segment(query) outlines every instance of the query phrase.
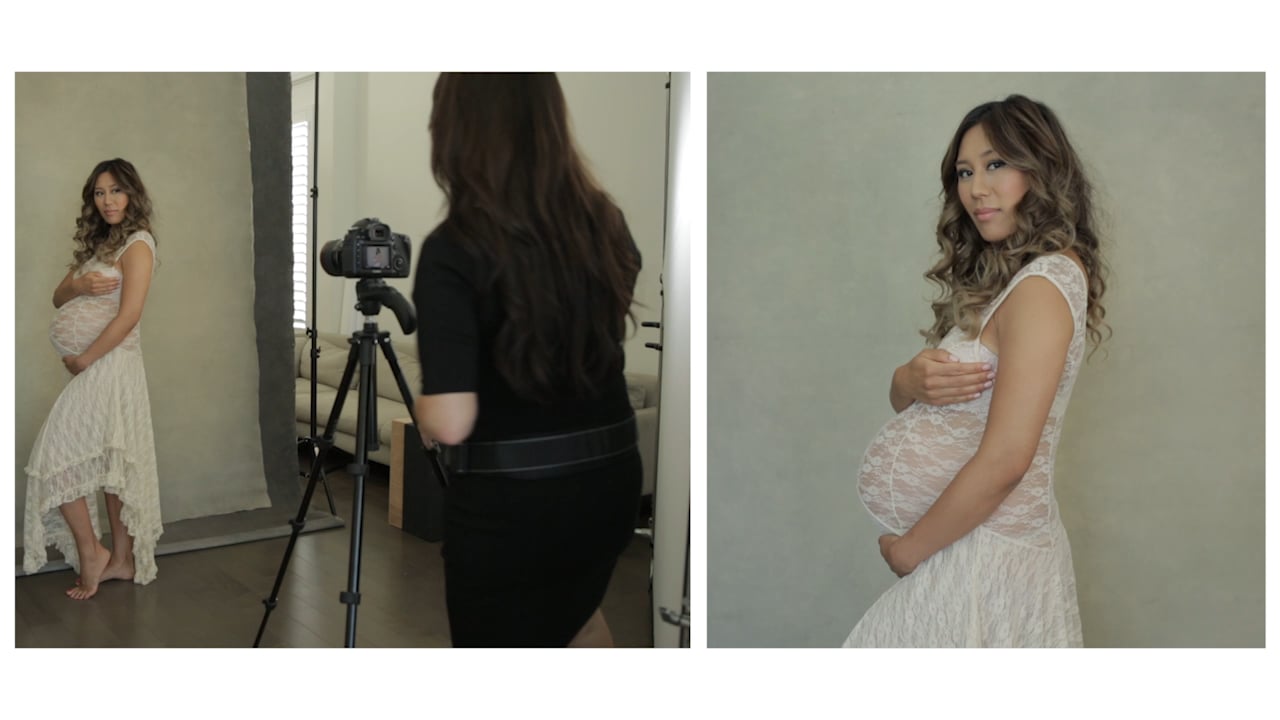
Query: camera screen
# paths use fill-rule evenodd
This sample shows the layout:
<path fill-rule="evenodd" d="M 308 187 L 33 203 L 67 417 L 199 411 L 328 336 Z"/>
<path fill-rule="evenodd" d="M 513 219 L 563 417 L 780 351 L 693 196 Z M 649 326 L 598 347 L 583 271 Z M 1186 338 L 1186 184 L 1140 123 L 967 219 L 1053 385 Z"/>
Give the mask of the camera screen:
<path fill-rule="evenodd" d="M 390 259 L 390 249 L 388 246 L 372 245 L 366 245 L 365 250 L 365 267 L 372 269 L 384 269 L 389 267 Z"/>

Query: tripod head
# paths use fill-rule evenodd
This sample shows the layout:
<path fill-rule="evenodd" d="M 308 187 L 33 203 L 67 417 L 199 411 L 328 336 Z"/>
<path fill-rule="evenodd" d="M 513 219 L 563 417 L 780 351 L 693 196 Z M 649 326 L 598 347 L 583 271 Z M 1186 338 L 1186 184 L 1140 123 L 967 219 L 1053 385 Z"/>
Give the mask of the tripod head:
<path fill-rule="evenodd" d="M 384 305 L 392 309 L 404 334 L 412 334 L 416 329 L 416 316 L 413 306 L 394 288 L 387 285 L 384 280 L 377 278 L 365 278 L 357 282 L 357 303 L 355 307 L 366 317 L 377 316 Z"/>

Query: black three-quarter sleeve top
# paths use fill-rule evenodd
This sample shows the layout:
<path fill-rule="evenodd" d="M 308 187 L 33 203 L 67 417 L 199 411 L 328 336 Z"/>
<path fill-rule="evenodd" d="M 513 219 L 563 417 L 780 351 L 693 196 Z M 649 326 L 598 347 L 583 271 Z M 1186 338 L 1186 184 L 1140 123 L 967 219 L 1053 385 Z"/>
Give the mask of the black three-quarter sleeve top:
<path fill-rule="evenodd" d="M 499 374 L 494 364 L 493 343 L 504 316 L 496 298 L 483 295 L 481 282 L 487 272 L 487 261 L 466 251 L 441 224 L 424 241 L 417 266 L 413 295 L 418 324 L 417 337 L 424 395 L 474 391 L 478 396 L 478 416 L 469 440 L 480 442 L 512 439 L 607 426 L 625 419 L 632 414 L 622 369 L 606 380 L 597 396 L 584 399 L 565 399 L 546 406 L 520 398 Z"/>

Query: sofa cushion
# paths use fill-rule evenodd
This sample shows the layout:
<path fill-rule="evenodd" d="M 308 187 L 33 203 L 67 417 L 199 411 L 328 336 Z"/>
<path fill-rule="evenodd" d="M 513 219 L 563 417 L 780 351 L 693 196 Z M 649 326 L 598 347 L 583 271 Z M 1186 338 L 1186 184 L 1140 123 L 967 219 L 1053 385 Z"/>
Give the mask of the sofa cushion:
<path fill-rule="evenodd" d="M 625 378 L 630 402 L 634 410 L 651 407 L 656 407 L 659 403 L 659 394 L 658 379 L 656 375 L 644 373 L 626 373 Z"/>
<path fill-rule="evenodd" d="M 393 342 L 392 347 L 412 400 L 422 392 L 422 381 L 416 346 L 411 347 L 408 352 L 400 345 Z M 390 366 L 382 349 L 378 347 L 376 370 L 377 393 L 379 397 L 399 402 L 403 405 L 402 397 Z"/>
<path fill-rule="evenodd" d="M 376 401 L 376 418 L 379 437 L 383 443 L 390 443 L 392 421 L 400 418 L 408 418 L 408 413 L 403 403 L 379 397 Z M 353 390 L 348 392 L 335 431 L 354 436 L 357 428 L 359 395 Z M 332 411 L 337 394 L 337 390 L 318 384 L 316 397 L 317 401 L 317 436 L 323 436 L 329 413 Z M 310 408 L 309 381 L 297 379 L 296 412 L 297 421 L 301 424 L 309 424 Z"/>
<path fill-rule="evenodd" d="M 317 435 L 322 435 L 327 417 L 333 406 L 337 395 L 336 389 L 322 384 L 316 384 Z M 299 378 L 295 380 L 295 417 L 299 423 L 309 424 L 310 414 L 310 381 Z M 349 392 L 345 403 L 350 404 L 358 401 L 358 396 L 353 393 Z"/>
<path fill-rule="evenodd" d="M 339 385 L 346 367 L 350 351 L 350 345 L 345 338 L 339 344 L 334 336 L 327 334 L 320 334 L 316 341 L 319 354 L 316 361 L 317 383 L 335 388 Z M 304 346 L 300 355 L 298 377 L 309 381 L 311 377 L 310 345 L 304 334 L 299 340 Z M 352 390 L 359 385 L 358 367 L 351 381 Z"/>
<path fill-rule="evenodd" d="M 646 392 L 643 385 L 633 383 L 628 379 L 627 388 L 630 404 L 633 409 L 638 410 L 645 407 Z"/>

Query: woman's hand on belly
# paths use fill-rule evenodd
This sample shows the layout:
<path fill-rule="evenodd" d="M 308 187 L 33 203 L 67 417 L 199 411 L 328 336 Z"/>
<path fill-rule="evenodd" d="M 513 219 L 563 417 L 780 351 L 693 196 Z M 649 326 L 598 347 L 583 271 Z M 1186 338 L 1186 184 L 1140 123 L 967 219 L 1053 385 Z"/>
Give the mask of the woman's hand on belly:
<path fill-rule="evenodd" d="M 897 542 L 901 539 L 899 535 L 893 534 L 887 534 L 879 536 L 879 543 L 881 555 L 894 573 L 901 578 L 914 571 L 917 563 L 911 563 L 900 557 L 900 553 L 896 553 L 893 549 Z"/>
<path fill-rule="evenodd" d="M 61 358 L 68 371 L 73 375 L 77 375 L 87 369 L 90 363 L 84 361 L 83 355 L 68 355 Z"/>

